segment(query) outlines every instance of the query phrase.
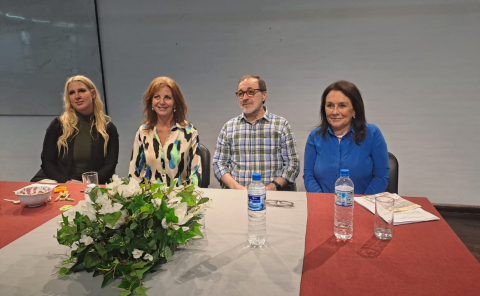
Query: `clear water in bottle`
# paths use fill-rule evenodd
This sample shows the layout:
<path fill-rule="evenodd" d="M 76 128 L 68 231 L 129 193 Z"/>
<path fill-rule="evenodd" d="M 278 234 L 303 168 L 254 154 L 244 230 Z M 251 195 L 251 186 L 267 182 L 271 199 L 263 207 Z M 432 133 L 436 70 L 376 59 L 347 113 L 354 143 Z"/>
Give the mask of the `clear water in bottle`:
<path fill-rule="evenodd" d="M 354 189 L 354 185 L 352 181 L 349 177 L 349 170 L 343 169 L 340 172 L 340 178 L 336 180 L 335 187 L 335 199 L 334 208 L 335 206 L 334 234 L 338 239 L 347 240 L 352 238 L 353 234 L 353 227 Z"/>
<path fill-rule="evenodd" d="M 261 173 L 253 173 L 252 176 L 252 181 L 248 187 L 248 243 L 252 246 L 263 246 L 266 241 L 266 206 L 265 202 L 266 198 L 266 192 L 265 185 L 261 181 Z"/>

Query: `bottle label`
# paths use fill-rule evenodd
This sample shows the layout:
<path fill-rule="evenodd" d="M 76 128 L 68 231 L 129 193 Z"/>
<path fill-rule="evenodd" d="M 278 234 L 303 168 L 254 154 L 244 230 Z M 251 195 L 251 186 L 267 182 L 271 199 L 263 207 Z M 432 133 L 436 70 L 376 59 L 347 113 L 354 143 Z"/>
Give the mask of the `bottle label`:
<path fill-rule="evenodd" d="M 265 202 L 266 194 L 262 194 L 264 195 L 248 195 L 248 209 L 251 211 L 261 211 L 265 210 Z"/>
<path fill-rule="evenodd" d="M 345 207 L 352 206 L 353 204 L 354 199 L 353 198 L 353 192 L 349 191 L 344 191 L 336 190 L 335 193 L 335 204 L 339 206 L 343 206 Z"/>

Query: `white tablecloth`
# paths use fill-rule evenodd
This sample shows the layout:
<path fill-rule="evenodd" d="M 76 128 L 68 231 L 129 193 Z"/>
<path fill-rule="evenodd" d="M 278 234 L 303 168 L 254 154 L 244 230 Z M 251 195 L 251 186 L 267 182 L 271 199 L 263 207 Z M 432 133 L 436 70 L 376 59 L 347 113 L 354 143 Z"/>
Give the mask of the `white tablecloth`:
<path fill-rule="evenodd" d="M 206 213 L 206 238 L 193 241 L 176 252 L 171 261 L 145 277 L 145 285 L 148 289 L 147 295 L 299 295 L 303 263 L 307 215 L 307 201 L 305 192 L 268 192 L 267 199 L 279 199 L 293 201 L 296 206 L 288 208 L 267 207 L 267 246 L 262 249 L 251 249 L 247 243 L 247 191 L 212 189 L 204 189 L 205 195 L 213 199 Z M 60 217 L 57 217 L 0 250 L 0 295 L 117 295 L 120 291 L 112 287 L 119 284 L 118 280 L 101 289 L 101 276 L 93 278 L 92 273 L 82 272 L 60 277 L 56 276 L 62 260 L 68 258 L 69 249 L 58 244 L 54 237 Z"/>

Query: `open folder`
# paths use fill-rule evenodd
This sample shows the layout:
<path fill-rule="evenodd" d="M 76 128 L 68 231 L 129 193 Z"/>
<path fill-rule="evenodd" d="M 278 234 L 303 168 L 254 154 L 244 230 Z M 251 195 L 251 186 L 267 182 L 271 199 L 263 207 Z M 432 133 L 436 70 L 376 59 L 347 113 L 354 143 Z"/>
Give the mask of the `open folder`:
<path fill-rule="evenodd" d="M 430 221 L 439 220 L 438 217 L 424 210 L 418 205 L 418 207 L 412 207 L 408 210 L 399 211 L 395 211 L 394 216 L 394 225 L 397 225 Z M 363 197 L 354 197 L 355 202 L 356 202 L 374 214 L 375 212 L 375 204 L 373 196 L 367 196 Z M 405 204 L 403 201 L 407 201 L 396 194 L 382 193 L 378 195 L 384 195 L 392 196 L 395 200 L 396 204 L 398 199 L 398 201 Z"/>

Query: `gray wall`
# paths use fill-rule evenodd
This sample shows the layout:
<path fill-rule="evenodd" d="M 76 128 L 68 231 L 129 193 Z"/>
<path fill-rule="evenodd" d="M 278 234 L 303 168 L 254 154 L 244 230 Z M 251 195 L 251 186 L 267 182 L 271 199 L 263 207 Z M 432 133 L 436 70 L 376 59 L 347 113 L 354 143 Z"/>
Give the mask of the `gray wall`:
<path fill-rule="evenodd" d="M 476 147 L 479 143 L 479 96 L 476 88 L 480 81 L 480 1 L 352 1 L 230 1 L 142 1 L 98 0 L 99 23 L 109 112 L 120 132 L 120 157 L 117 174 L 126 176 L 135 132 L 141 121 L 141 97 L 152 79 L 164 75 L 172 77 L 179 83 L 189 108 L 189 118 L 198 128 L 201 140 L 213 153 L 218 133 L 225 122 L 241 112 L 234 94 L 238 79 L 245 74 L 258 74 L 266 80 L 269 94 L 266 104 L 270 111 L 287 118 L 294 129 L 303 166 L 303 151 L 309 131 L 317 124 L 321 93 L 328 84 L 340 79 L 350 80 L 360 88 L 364 97 L 368 121 L 380 127 L 387 141 L 389 149 L 400 161 L 400 194 L 404 196 L 425 196 L 435 203 L 480 205 L 474 183 L 480 172 L 480 159 Z M 0 180 L 27 180 L 38 169 L 42 137 L 48 123 L 36 118 L 0 118 L 0 154 L 2 166 Z M 25 137 L 35 138 L 27 145 L 17 135 L 22 132 Z M 304 190 L 302 173 L 297 180 L 298 189 Z M 211 187 L 219 187 L 213 178 Z M 28 158 L 14 157 L 20 153 Z"/>
<path fill-rule="evenodd" d="M 55 115 L 62 112 L 63 105 L 58 102 L 65 80 L 72 75 L 83 74 L 102 86 L 102 78 L 100 56 L 94 0 L 85 1 L 69 0 L 48 0 L 48 6 L 47 1 L 29 0 L 1 0 L 0 7 L 0 87 L 1 92 L 0 109 L 0 115 Z"/>

